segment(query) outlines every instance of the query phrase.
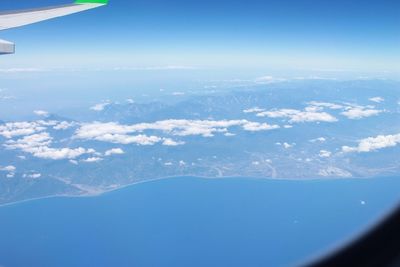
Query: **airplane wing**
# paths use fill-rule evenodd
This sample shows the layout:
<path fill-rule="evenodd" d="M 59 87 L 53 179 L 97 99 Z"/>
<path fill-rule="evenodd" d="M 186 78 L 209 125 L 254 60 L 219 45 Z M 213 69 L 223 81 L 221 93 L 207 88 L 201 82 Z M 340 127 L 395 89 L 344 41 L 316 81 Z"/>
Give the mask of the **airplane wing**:
<path fill-rule="evenodd" d="M 108 0 L 77 0 L 72 4 L 59 6 L 17 11 L 0 13 L 0 31 L 3 30 L 15 28 L 35 23 L 42 21 L 64 16 L 99 7 L 106 5 L 108 2 Z M 15 52 L 15 44 L 4 40 L 0 40 L 0 54 L 11 54 Z"/>

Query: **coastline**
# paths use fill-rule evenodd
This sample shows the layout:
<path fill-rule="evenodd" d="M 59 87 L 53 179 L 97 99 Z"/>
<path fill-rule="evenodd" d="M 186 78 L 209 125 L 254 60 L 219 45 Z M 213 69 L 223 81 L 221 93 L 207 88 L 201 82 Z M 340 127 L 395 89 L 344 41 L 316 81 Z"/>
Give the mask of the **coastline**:
<path fill-rule="evenodd" d="M 236 179 L 252 181 L 258 181 L 281 182 L 308 182 L 319 181 L 323 182 L 336 181 L 338 180 L 343 181 L 368 180 L 372 180 L 388 178 L 395 178 L 393 177 L 367 177 L 335 178 L 273 178 L 259 178 L 255 177 L 235 176 L 216 177 L 198 176 L 194 176 L 189 175 L 185 176 L 169 176 L 151 179 L 140 181 L 135 182 L 112 189 L 108 190 L 95 194 L 69 195 L 53 195 L 33 198 L 2 204 L 0 204 L 0 209 L 2 208 L 9 207 L 36 201 L 41 200 L 57 198 L 69 198 L 73 199 L 78 198 L 92 198 L 99 197 L 118 191 L 131 187 L 147 183 L 158 182 L 162 180 L 167 180 L 183 178 L 190 178 L 204 180 L 221 180 Z"/>

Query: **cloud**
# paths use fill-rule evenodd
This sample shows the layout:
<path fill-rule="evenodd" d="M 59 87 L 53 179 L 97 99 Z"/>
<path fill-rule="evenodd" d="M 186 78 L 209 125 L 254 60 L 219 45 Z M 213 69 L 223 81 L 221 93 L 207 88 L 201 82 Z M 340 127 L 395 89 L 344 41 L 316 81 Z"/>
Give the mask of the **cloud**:
<path fill-rule="evenodd" d="M 257 114 L 258 117 L 281 118 L 285 118 L 289 119 L 289 122 L 293 123 L 316 122 L 338 122 L 337 118 L 325 112 L 317 112 L 314 110 L 311 111 L 309 110 L 302 111 L 293 109 L 274 109 L 274 110 L 262 112 Z"/>
<path fill-rule="evenodd" d="M 332 152 L 325 150 L 321 150 L 319 154 L 319 157 L 323 158 L 327 158 L 331 157 L 332 153 Z"/>
<path fill-rule="evenodd" d="M 183 145 L 186 143 L 181 141 L 176 141 L 169 138 L 164 138 L 163 145 L 166 146 L 178 146 Z"/>
<path fill-rule="evenodd" d="M 256 78 L 254 82 L 260 84 L 267 84 L 281 82 L 287 81 L 286 79 L 278 78 L 276 78 L 272 76 L 264 76 Z"/>
<path fill-rule="evenodd" d="M 97 112 L 103 111 L 105 108 L 106 107 L 110 105 L 111 103 L 107 101 L 105 102 L 94 105 L 89 109 Z"/>
<path fill-rule="evenodd" d="M 120 144 L 124 144 L 153 145 L 157 143 L 162 141 L 162 138 L 155 136 L 148 136 L 143 134 L 132 136 L 127 134 L 137 131 L 133 126 L 123 125 L 114 122 L 108 123 L 100 123 L 96 122 L 82 125 L 76 132 L 74 138 L 79 139 L 91 140 L 95 140 L 99 141 Z"/>
<path fill-rule="evenodd" d="M 15 99 L 15 97 L 8 95 L 0 95 L 0 100 L 6 100 Z"/>
<path fill-rule="evenodd" d="M 340 113 L 350 119 L 355 120 L 378 115 L 383 112 L 382 110 L 378 110 L 367 107 L 358 106 L 355 106 L 351 107 L 347 107 L 345 112 Z"/>
<path fill-rule="evenodd" d="M 46 111 L 42 110 L 35 110 L 34 113 L 35 114 L 39 116 L 46 117 L 50 116 L 48 115 L 50 114 Z"/>
<path fill-rule="evenodd" d="M 116 155 L 120 155 L 126 153 L 120 148 L 114 148 L 112 149 L 111 149 L 105 152 L 104 155 L 107 156 Z"/>
<path fill-rule="evenodd" d="M 321 137 L 314 139 L 310 140 L 311 143 L 315 143 L 319 142 L 322 143 L 326 142 L 326 138 L 322 137 Z"/>
<path fill-rule="evenodd" d="M 0 166 L 0 172 L 9 172 L 6 175 L 7 178 L 13 178 L 15 175 L 16 167 L 11 165 L 7 166 L 4 167 Z"/>
<path fill-rule="evenodd" d="M 7 68 L 5 69 L 0 69 L 0 73 L 25 73 L 38 72 L 42 72 L 46 71 L 46 69 L 36 68 Z"/>
<path fill-rule="evenodd" d="M 138 67 L 116 67 L 112 69 L 115 71 L 154 71 L 173 70 L 195 70 L 196 68 L 191 66 L 171 65 L 168 65 L 164 66 L 158 66 Z"/>
<path fill-rule="evenodd" d="M 373 97 L 368 99 L 372 102 L 378 103 L 381 103 L 385 101 L 385 99 L 381 97 Z"/>
<path fill-rule="evenodd" d="M 97 136 L 92 139 L 99 141 L 107 142 L 111 143 L 128 145 L 128 144 L 149 145 L 153 145 L 163 140 L 159 137 L 155 136 L 139 135 L 133 136 L 117 134 L 104 134 L 106 135 Z"/>
<path fill-rule="evenodd" d="M 16 170 L 16 167 L 11 165 L 8 166 L 4 167 L 1 167 L 0 165 L 0 171 L 13 172 L 17 171 Z"/>
<path fill-rule="evenodd" d="M 58 130 L 66 130 L 75 126 L 75 124 L 76 123 L 72 122 L 63 121 L 59 123 L 53 127 L 53 129 Z"/>
<path fill-rule="evenodd" d="M 266 110 L 258 107 L 253 107 L 255 108 L 252 108 L 248 109 L 242 111 L 245 113 L 258 113 L 263 112 Z"/>
<path fill-rule="evenodd" d="M 64 148 L 58 149 L 46 147 L 40 147 L 32 154 L 36 157 L 44 159 L 58 160 L 69 159 L 74 159 L 88 153 L 89 152 L 85 149 L 81 147 L 73 149 L 69 148 Z"/>
<path fill-rule="evenodd" d="M 10 149 L 14 150 L 18 149 L 31 154 L 35 157 L 43 159 L 61 160 L 64 159 L 74 159 L 84 154 L 92 153 L 94 150 L 87 150 L 81 147 L 72 149 L 70 148 L 50 148 L 49 145 L 51 145 L 53 139 L 48 133 L 44 132 L 42 133 L 26 136 L 18 140 L 8 140 L 5 145 L 6 149 Z"/>
<path fill-rule="evenodd" d="M 246 120 L 223 120 L 219 121 L 205 120 L 165 120 L 152 123 L 142 123 L 131 125 L 122 125 L 115 122 L 105 123 L 98 122 L 83 124 L 75 133 L 74 138 L 79 139 L 94 140 L 113 143 L 147 145 L 153 145 L 157 143 L 164 142 L 165 145 L 172 144 L 171 140 L 155 136 L 149 136 L 142 133 L 146 131 L 159 131 L 165 134 L 176 136 L 195 136 L 212 137 L 217 133 L 226 133 L 230 127 L 241 127 L 246 131 L 260 131 L 278 129 L 279 125 L 270 125 L 266 123 L 250 122 Z"/>
<path fill-rule="evenodd" d="M 351 104 L 340 104 L 325 102 L 312 101 L 307 103 L 309 105 L 303 109 L 305 110 L 300 110 L 287 108 L 279 109 L 267 110 L 262 108 L 256 107 L 244 110 L 243 113 L 256 113 L 256 117 L 282 118 L 287 119 L 291 123 L 318 122 L 336 122 L 339 120 L 332 115 L 324 111 L 325 109 L 336 110 L 343 110 L 340 114 L 345 116 L 350 119 L 359 119 L 363 118 L 377 115 L 385 111 L 382 110 L 378 110 L 373 106 L 362 106 Z M 381 102 L 385 100 L 379 97 L 369 99 L 372 101 Z"/>
<path fill-rule="evenodd" d="M 83 162 L 90 163 L 94 163 L 102 161 L 103 159 L 99 157 L 92 157 L 88 158 L 84 160 L 83 161 Z"/>
<path fill-rule="evenodd" d="M 286 142 L 282 144 L 284 145 L 282 146 L 286 149 L 289 149 L 294 147 L 296 145 L 294 144 L 290 144 Z"/>
<path fill-rule="evenodd" d="M 41 147 L 45 147 L 51 144 L 52 140 L 52 139 L 49 134 L 44 132 L 45 133 L 42 133 L 26 136 L 16 141 L 12 140 L 7 141 L 5 145 L 6 149 L 19 149 L 29 153 L 35 153 L 37 149 Z"/>
<path fill-rule="evenodd" d="M 183 96 L 186 94 L 183 92 L 173 92 L 172 95 L 175 96 Z"/>
<path fill-rule="evenodd" d="M 15 97 L 13 96 L 4 94 L 5 91 L 7 91 L 7 89 L 4 89 L 0 88 L 0 100 L 6 100 L 15 99 Z"/>
<path fill-rule="evenodd" d="M 19 136 L 29 135 L 42 131 L 46 129 L 40 122 L 10 122 L 12 123 L 7 123 L 0 125 L 0 135 L 8 139 Z"/>
<path fill-rule="evenodd" d="M 330 109 L 335 110 L 343 109 L 345 107 L 342 105 L 333 103 L 325 102 L 311 101 L 313 102 L 309 102 L 308 104 L 315 107 L 326 108 Z"/>
<path fill-rule="evenodd" d="M 382 110 L 378 110 L 373 106 L 362 106 L 351 104 L 339 104 L 313 101 L 308 103 L 311 107 L 321 108 L 322 109 L 327 108 L 333 110 L 344 110 L 341 114 L 345 116 L 350 119 L 360 119 L 377 115 L 383 112 Z M 375 97 L 368 99 L 373 102 L 380 103 L 384 101 L 385 100 L 381 97 Z"/>
<path fill-rule="evenodd" d="M 43 174 L 37 173 L 32 173 L 30 174 L 24 174 L 23 176 L 24 178 L 37 179 L 43 176 L 41 175 Z"/>
<path fill-rule="evenodd" d="M 398 135 L 380 135 L 376 137 L 370 137 L 359 141 L 358 146 L 354 147 L 344 146 L 342 147 L 342 151 L 345 153 L 349 153 L 354 152 L 363 153 L 375 151 L 380 150 L 385 148 L 394 147 L 400 144 L 400 134 L 396 134 Z"/>
<path fill-rule="evenodd" d="M 245 124 L 244 123 L 243 128 L 244 130 L 254 132 L 261 131 L 265 131 L 272 130 L 280 128 L 280 126 L 276 125 L 272 125 L 265 123 L 251 122 L 249 122 Z"/>
<path fill-rule="evenodd" d="M 276 142 L 278 143 L 274 143 L 278 146 L 282 146 L 286 149 L 289 149 L 294 147 L 295 145 L 296 147 L 296 143 L 294 143 L 290 144 L 286 142 L 282 143 L 280 142 Z"/>

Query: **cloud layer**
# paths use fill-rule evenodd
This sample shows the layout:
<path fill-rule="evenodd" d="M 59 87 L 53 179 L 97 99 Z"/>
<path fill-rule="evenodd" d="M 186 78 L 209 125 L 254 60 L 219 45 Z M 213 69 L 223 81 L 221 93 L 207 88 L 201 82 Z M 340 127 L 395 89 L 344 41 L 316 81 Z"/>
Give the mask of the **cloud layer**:
<path fill-rule="evenodd" d="M 385 148 L 394 147 L 400 144 L 400 134 L 396 134 L 398 135 L 380 135 L 376 137 L 370 137 L 359 141 L 358 146 L 354 147 L 344 146 L 342 147 L 342 151 L 346 153 L 356 152 L 361 153 L 370 152 L 380 150 Z"/>
<path fill-rule="evenodd" d="M 125 144 L 152 145 L 159 143 L 169 146 L 174 146 L 183 144 L 183 142 L 153 135 L 147 135 L 143 133 L 146 131 L 160 131 L 161 133 L 180 137 L 191 136 L 213 137 L 216 133 L 227 133 L 229 128 L 234 127 L 241 127 L 243 130 L 252 132 L 272 130 L 280 128 L 278 125 L 271 125 L 267 123 L 252 122 L 245 120 L 223 120 L 219 121 L 207 120 L 165 120 L 152 123 L 143 123 L 131 125 L 124 125 L 113 122 L 107 123 L 99 123 L 99 122 L 83 124 L 76 132 L 74 136 L 75 139 L 94 140 L 113 143 Z"/>

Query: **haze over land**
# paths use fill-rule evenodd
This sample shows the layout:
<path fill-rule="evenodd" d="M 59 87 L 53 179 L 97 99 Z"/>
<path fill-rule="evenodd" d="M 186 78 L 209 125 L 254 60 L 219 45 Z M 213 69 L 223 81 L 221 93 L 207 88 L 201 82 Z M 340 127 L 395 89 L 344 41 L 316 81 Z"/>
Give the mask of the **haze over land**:
<path fill-rule="evenodd" d="M 218 86 L 209 85 L 206 89 L 194 93 L 184 90 L 160 91 L 157 100 L 137 101 L 135 97 L 117 101 L 106 100 L 87 106 L 73 117 L 44 110 L 33 110 L 26 120 L 0 122 L 0 203 L 4 204 L 27 199 L 51 196 L 79 196 L 94 195 L 138 182 L 174 176 L 192 176 L 212 178 L 233 177 L 247 177 L 267 179 L 304 179 L 359 178 L 393 176 L 400 174 L 400 160 L 396 156 L 400 151 L 400 108 L 399 101 L 400 83 L 387 80 L 360 80 L 344 81 L 325 79 L 296 79 L 292 80 L 276 79 L 267 76 L 258 79 L 255 83 L 218 90 Z M 13 101 L 12 92 L 4 90 L 0 92 L 1 102 Z"/>

